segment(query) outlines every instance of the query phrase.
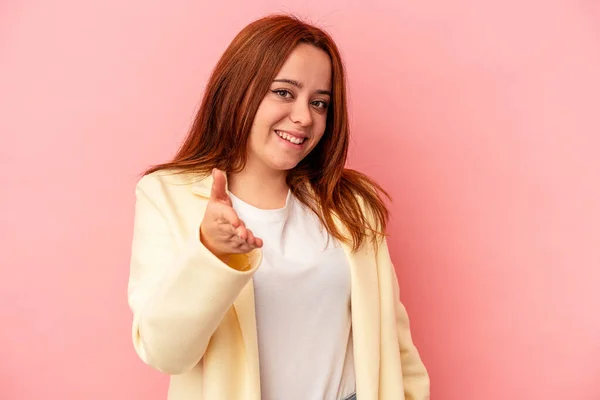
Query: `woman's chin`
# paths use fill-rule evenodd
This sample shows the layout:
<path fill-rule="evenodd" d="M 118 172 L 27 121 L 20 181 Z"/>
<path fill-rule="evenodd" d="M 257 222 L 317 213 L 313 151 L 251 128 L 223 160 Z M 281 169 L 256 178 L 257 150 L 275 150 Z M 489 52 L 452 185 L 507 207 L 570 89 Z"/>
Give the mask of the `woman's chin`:
<path fill-rule="evenodd" d="M 271 163 L 270 167 L 275 170 L 280 171 L 284 171 L 286 172 L 293 169 L 294 168 L 298 165 L 298 161 L 288 160 L 283 160 Z"/>

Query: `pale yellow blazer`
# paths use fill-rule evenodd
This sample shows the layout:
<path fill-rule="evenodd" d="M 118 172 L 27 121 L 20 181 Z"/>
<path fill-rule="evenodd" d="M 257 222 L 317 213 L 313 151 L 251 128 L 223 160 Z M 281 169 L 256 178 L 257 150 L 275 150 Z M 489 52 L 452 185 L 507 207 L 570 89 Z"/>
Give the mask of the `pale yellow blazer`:
<path fill-rule="evenodd" d="M 128 293 L 128 301 L 133 314 L 133 344 L 140 358 L 155 369 L 171 375 L 168 400 L 261 400 L 257 338 L 252 277 L 259 266 L 262 255 L 260 249 L 237 257 L 233 262 L 239 271 L 223 263 L 202 245 L 199 239 L 199 227 L 209 198 L 212 178 L 193 179 L 191 175 L 175 175 L 157 171 L 140 179 L 136 187 L 136 201 Z M 407 314 L 399 299 L 398 283 L 385 240 L 376 252 L 370 243 L 354 254 L 344 245 L 351 269 L 351 303 L 355 369 L 358 400 L 429 400 L 429 380 L 427 372 L 412 341 Z"/>

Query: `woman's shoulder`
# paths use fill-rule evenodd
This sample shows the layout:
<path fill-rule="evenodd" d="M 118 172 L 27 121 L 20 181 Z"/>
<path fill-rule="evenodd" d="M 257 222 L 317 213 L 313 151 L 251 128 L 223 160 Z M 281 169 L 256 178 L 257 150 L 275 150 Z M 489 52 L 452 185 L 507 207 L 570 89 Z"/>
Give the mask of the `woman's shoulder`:
<path fill-rule="evenodd" d="M 170 192 L 184 190 L 191 190 L 195 186 L 200 185 L 208 178 L 200 174 L 191 172 L 171 169 L 162 169 L 145 174 L 139 178 L 136 184 L 136 191 L 140 190 L 146 193 L 158 192 Z"/>

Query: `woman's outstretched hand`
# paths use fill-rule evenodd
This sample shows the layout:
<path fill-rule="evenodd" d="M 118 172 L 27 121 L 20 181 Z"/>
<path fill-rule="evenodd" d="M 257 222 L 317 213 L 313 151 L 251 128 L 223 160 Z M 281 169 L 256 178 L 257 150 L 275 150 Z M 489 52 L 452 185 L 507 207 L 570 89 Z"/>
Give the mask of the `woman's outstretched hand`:
<path fill-rule="evenodd" d="M 232 202 L 226 191 L 226 178 L 223 172 L 217 169 L 213 169 L 212 173 L 213 181 L 210 198 L 200 228 L 200 239 L 206 248 L 218 257 L 225 261 L 230 255 L 237 254 L 246 253 L 256 248 L 262 247 L 263 243 L 261 239 L 254 236 L 252 232 L 248 229 L 232 207 Z"/>

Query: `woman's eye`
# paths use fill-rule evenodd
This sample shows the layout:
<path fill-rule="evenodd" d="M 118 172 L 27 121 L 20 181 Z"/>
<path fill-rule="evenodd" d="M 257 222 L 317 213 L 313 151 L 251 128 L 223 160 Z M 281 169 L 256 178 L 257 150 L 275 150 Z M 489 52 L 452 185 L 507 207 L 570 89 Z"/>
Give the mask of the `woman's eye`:
<path fill-rule="evenodd" d="M 291 93 L 289 91 L 285 90 L 275 90 L 272 92 L 279 96 L 285 98 L 291 97 Z"/>
<path fill-rule="evenodd" d="M 326 102 L 322 101 L 316 101 L 312 103 L 318 108 L 325 109 L 329 106 L 328 105 Z"/>

